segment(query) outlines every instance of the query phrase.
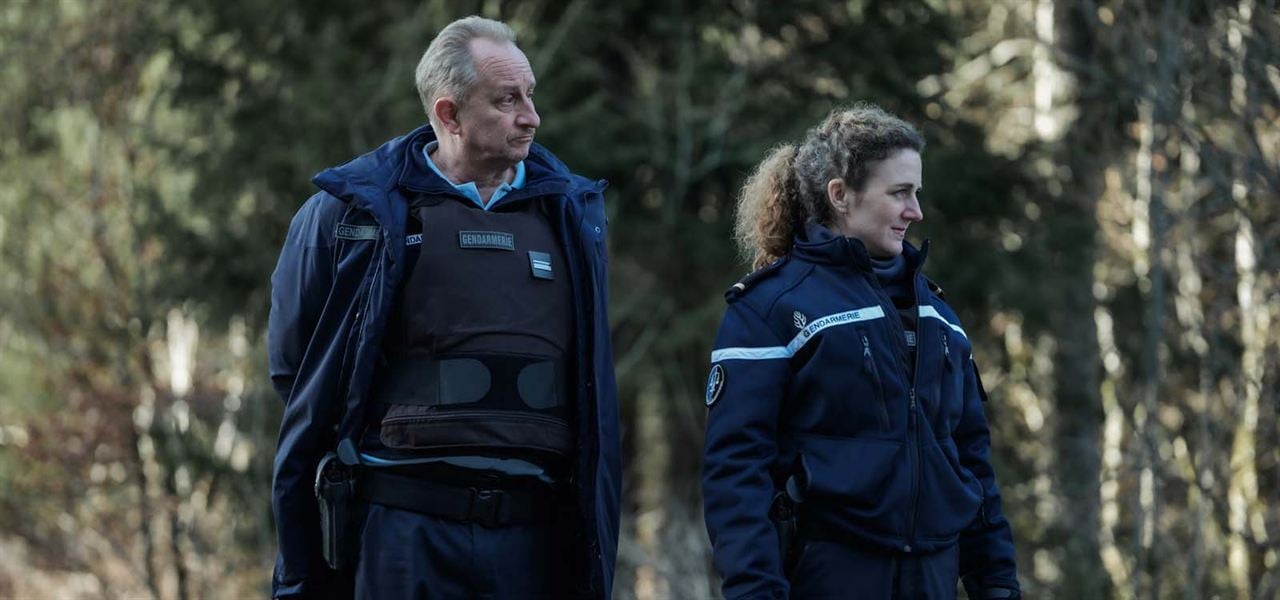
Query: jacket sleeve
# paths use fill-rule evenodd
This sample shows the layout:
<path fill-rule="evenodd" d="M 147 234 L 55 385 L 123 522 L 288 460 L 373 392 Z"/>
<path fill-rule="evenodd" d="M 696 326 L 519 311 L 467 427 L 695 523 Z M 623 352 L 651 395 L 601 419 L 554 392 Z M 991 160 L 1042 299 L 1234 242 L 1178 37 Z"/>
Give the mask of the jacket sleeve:
<path fill-rule="evenodd" d="M 283 401 L 287 403 L 302 360 L 332 282 L 332 234 L 340 215 L 340 201 L 322 192 L 311 197 L 299 210 L 292 221 L 271 280 L 272 289 L 267 342 L 269 374 L 274 388 Z"/>
<path fill-rule="evenodd" d="M 314 336 L 333 283 L 333 234 L 344 210 L 342 202 L 324 192 L 309 198 L 293 218 L 272 279 L 272 303 L 268 325 L 268 367 L 273 386 L 286 406 L 276 455 L 273 485 L 273 507 L 279 544 L 273 583 L 273 598 L 302 594 L 315 597 L 320 590 L 332 587 L 335 574 L 324 565 L 319 546 L 318 511 L 311 489 L 306 489 L 311 474 L 283 477 L 282 464 L 294 467 L 290 472 L 300 472 L 314 465 L 307 453 L 299 439 L 311 439 L 299 427 L 315 426 L 289 417 L 305 407 L 292 406 L 294 386 L 304 366 L 304 356 Z"/>
<path fill-rule="evenodd" d="M 959 452 L 961 464 L 980 480 L 984 498 L 977 517 L 971 526 L 962 532 L 960 540 L 960 572 L 969 597 L 979 599 L 986 597 L 984 593 L 998 589 L 1017 592 L 1018 588 L 1012 530 L 1002 511 L 1001 496 L 990 460 L 990 442 L 988 424 L 984 411 L 985 394 L 974 363 L 970 359 L 970 369 L 965 373 L 964 388 L 964 411 L 960 424 L 953 433 Z"/>
<path fill-rule="evenodd" d="M 790 366 L 784 344 L 743 300 L 730 304 L 719 331 L 712 356 L 712 376 L 707 385 L 708 416 L 702 477 L 705 519 L 714 550 L 714 562 L 723 579 L 723 595 L 728 600 L 747 598 L 786 598 L 789 594 L 778 546 L 778 536 L 768 515 L 775 488 L 769 470 L 778 453 L 776 436 L 780 405 L 790 381 Z"/>

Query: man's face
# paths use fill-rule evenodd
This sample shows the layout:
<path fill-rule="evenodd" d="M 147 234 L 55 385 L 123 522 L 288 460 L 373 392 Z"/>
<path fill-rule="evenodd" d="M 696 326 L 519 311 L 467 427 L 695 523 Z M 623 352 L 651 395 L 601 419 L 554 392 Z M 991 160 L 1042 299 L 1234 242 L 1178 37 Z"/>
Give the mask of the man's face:
<path fill-rule="evenodd" d="M 891 258 L 901 254 L 907 229 L 913 223 L 924 219 L 917 195 L 922 187 L 922 163 L 920 154 L 914 150 L 902 149 L 870 167 L 862 192 L 847 190 L 853 197 L 846 213 L 835 215 L 834 227 L 844 235 L 862 240 L 872 258 Z"/>
<path fill-rule="evenodd" d="M 527 58 L 514 44 L 479 38 L 471 41 L 471 51 L 477 74 L 477 78 L 465 103 L 457 108 L 457 117 L 460 129 L 459 133 L 464 160 L 476 164 L 506 163 L 508 167 L 524 159 L 527 155 L 540 120 L 532 101 L 535 79 Z"/>

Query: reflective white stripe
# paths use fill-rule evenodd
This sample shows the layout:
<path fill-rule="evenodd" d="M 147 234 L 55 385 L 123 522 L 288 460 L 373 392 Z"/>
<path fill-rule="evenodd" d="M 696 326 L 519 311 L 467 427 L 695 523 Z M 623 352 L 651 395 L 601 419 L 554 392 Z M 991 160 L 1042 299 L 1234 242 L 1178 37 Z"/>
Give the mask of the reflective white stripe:
<path fill-rule="evenodd" d="M 730 359 L 759 360 L 769 359 L 790 358 L 821 330 L 835 326 L 884 318 L 883 308 L 877 305 L 826 316 L 816 319 L 810 323 L 795 336 L 786 347 L 726 348 L 713 351 L 711 358 L 712 363 Z"/>
<path fill-rule="evenodd" d="M 884 318 L 884 312 L 882 307 L 876 305 L 822 317 L 813 321 L 796 335 L 787 346 L 789 357 L 793 355 L 820 331 L 829 327 Z"/>
<path fill-rule="evenodd" d="M 747 360 L 759 360 L 783 358 L 789 358 L 791 355 L 784 346 L 777 346 L 773 347 L 734 347 L 721 349 L 713 351 L 711 358 L 712 363 L 724 360 L 740 359 Z"/>
<path fill-rule="evenodd" d="M 941 321 L 957 332 L 959 333 L 967 339 L 967 335 L 963 329 L 959 326 L 951 323 L 946 319 L 932 306 L 919 306 L 919 318 L 933 318 Z"/>

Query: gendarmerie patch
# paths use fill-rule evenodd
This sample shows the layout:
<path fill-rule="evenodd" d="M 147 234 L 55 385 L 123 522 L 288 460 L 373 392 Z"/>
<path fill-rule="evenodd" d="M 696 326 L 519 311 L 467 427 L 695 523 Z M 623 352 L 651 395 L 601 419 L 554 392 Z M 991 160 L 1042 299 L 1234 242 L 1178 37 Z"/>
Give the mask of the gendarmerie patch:
<path fill-rule="evenodd" d="M 422 234 L 414 234 L 406 236 L 406 246 L 420 245 L 422 242 Z"/>
<path fill-rule="evenodd" d="M 714 364 L 711 370 L 706 386 L 706 395 L 705 402 L 708 407 L 712 406 L 716 402 L 720 396 L 725 384 L 725 373 L 723 367 L 719 364 Z"/>
<path fill-rule="evenodd" d="M 554 280 L 552 269 L 551 255 L 544 252 L 528 251 L 532 276 L 539 279 Z"/>
<path fill-rule="evenodd" d="M 459 231 L 459 247 L 466 249 L 492 249 L 510 251 L 515 251 L 514 235 L 506 232 L 490 231 L 465 231 Z"/>
<path fill-rule="evenodd" d="M 339 239 L 352 240 L 376 240 L 378 235 L 379 229 L 378 225 L 372 225 L 362 226 L 339 223 L 336 228 L 335 237 Z"/>

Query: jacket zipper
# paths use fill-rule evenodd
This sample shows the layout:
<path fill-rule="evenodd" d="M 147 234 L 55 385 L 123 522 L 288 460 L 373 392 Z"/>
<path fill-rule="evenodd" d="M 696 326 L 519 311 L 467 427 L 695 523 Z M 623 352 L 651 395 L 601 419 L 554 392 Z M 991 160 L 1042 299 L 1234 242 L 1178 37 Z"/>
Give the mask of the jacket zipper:
<path fill-rule="evenodd" d="M 930 421 L 936 428 L 938 415 L 943 396 L 942 391 L 943 382 L 946 380 L 946 374 L 951 372 L 953 368 L 950 358 L 949 340 L 945 326 L 939 326 L 943 356 L 942 365 L 939 371 L 937 391 L 933 405 L 929 407 L 930 417 Z"/>
<path fill-rule="evenodd" d="M 883 388 L 882 381 L 874 362 L 874 358 L 868 336 L 864 331 L 859 330 L 863 347 L 863 358 L 864 370 L 869 371 L 874 384 L 877 402 L 879 403 L 881 427 L 887 431 L 891 428 L 889 411 Z"/>
<path fill-rule="evenodd" d="M 577 227 L 576 234 L 570 234 L 577 242 L 579 249 L 578 265 L 579 281 L 575 283 L 582 294 L 585 313 L 584 325 L 590 329 L 580 336 L 588 347 L 580 349 L 585 359 L 582 368 L 587 371 L 578 375 L 585 380 L 586 398 L 579 399 L 585 404 L 589 430 L 588 439 L 579 439 L 577 445 L 577 452 L 588 451 L 586 481 L 578 483 L 588 500 L 580 509 L 580 516 L 587 531 L 587 551 L 591 574 L 587 587 L 593 596 L 599 592 L 595 575 L 599 575 L 603 584 L 603 557 L 600 545 L 600 534 L 594 522 L 596 515 L 587 513 L 588 505 L 595 510 L 597 481 L 596 474 L 599 459 L 598 416 L 597 404 L 600 393 L 595 384 L 596 370 L 594 361 L 596 354 L 594 344 L 596 315 L 594 308 L 596 275 L 591 257 L 596 241 L 591 236 L 583 235 L 583 230 L 590 207 L 590 199 L 585 199 L 579 221 L 563 223 L 564 231 Z M 566 246 L 572 240 L 565 240 Z"/>
<path fill-rule="evenodd" d="M 386 261 L 387 244 L 385 242 L 386 230 L 379 225 L 379 234 L 375 241 L 370 258 L 376 262 L 373 273 L 363 282 L 355 303 L 357 308 L 349 335 L 354 337 L 354 355 L 350 358 L 354 361 L 358 358 L 361 344 L 368 324 L 369 306 L 372 300 L 372 290 L 381 283 L 383 266 Z M 357 362 L 348 371 L 352 374 L 342 387 L 345 391 L 340 407 L 341 419 L 336 425 L 337 440 L 341 442 L 344 437 L 350 435 L 353 442 L 358 443 L 358 437 L 363 427 L 366 402 L 358 402 L 350 415 L 347 410 L 347 400 L 350 396 L 355 379 L 354 374 L 361 367 Z M 348 423 L 355 431 L 348 433 Z"/>
<path fill-rule="evenodd" d="M 920 460 L 921 449 L 917 420 L 917 404 L 916 385 L 920 362 L 918 355 L 913 368 L 907 374 L 911 377 L 908 393 L 909 400 L 907 441 L 908 459 L 911 464 L 912 476 L 910 508 L 908 514 L 908 537 L 901 551 L 908 553 L 913 552 L 921 473 Z M 902 352 L 903 370 L 908 371 L 906 361 L 910 350 L 906 346 L 906 333 L 900 318 L 893 318 L 898 316 L 898 311 L 886 294 L 873 273 L 865 271 L 864 275 L 869 281 L 889 319 L 893 324 L 898 334 L 899 348 Z M 916 278 L 917 272 L 913 271 L 911 277 L 911 292 L 916 301 L 917 323 L 919 311 L 919 298 L 916 292 Z"/>

